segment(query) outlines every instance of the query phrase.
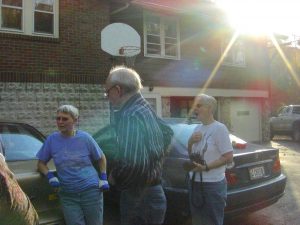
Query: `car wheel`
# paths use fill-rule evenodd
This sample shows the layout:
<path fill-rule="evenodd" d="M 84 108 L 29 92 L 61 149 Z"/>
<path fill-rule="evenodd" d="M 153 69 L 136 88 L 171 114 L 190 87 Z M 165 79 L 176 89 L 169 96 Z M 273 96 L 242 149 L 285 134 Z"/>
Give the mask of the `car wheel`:
<path fill-rule="evenodd" d="M 295 141 L 299 142 L 300 140 L 300 129 L 294 128 L 293 130 L 292 139 Z"/>

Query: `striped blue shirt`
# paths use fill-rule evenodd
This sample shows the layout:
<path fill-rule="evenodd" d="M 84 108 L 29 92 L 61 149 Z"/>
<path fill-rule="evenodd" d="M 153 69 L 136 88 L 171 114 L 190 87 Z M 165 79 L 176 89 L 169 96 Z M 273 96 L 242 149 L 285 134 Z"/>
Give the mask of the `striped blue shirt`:
<path fill-rule="evenodd" d="M 136 94 L 128 100 L 122 108 L 114 113 L 114 123 L 116 130 L 118 148 L 118 152 L 116 157 L 117 163 L 115 163 L 112 174 L 116 181 L 117 187 L 121 189 L 125 189 L 131 187 L 136 187 L 155 184 L 160 182 L 162 167 L 162 161 L 164 154 L 164 142 L 163 140 L 164 136 L 159 124 L 159 119 L 152 109 L 148 102 L 140 94 Z"/>

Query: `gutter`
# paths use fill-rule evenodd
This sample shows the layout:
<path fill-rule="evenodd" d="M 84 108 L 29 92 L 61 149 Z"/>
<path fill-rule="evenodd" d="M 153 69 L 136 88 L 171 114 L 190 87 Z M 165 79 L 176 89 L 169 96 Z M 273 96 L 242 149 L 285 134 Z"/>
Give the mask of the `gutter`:
<path fill-rule="evenodd" d="M 114 15 L 126 9 L 130 6 L 130 3 L 128 2 L 126 2 L 124 6 L 117 9 L 111 12 L 110 15 Z"/>

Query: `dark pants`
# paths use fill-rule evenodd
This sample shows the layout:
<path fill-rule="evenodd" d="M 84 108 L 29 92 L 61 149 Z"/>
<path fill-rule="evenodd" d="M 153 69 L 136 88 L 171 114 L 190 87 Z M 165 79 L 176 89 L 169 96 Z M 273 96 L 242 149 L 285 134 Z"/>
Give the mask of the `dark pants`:
<path fill-rule="evenodd" d="M 163 189 L 161 185 L 155 185 L 157 186 L 146 187 L 141 189 L 131 188 L 133 189 L 123 190 L 121 193 L 120 205 L 121 217 L 121 225 L 158 225 L 163 224 L 166 210 L 166 198 Z"/>

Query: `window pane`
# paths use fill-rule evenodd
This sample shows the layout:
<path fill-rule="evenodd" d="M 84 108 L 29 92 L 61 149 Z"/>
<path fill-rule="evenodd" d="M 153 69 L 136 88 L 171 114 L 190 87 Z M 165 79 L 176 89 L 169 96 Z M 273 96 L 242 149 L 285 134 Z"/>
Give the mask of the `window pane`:
<path fill-rule="evenodd" d="M 170 44 L 177 44 L 177 39 L 171 38 L 166 37 L 165 39 L 165 43 Z"/>
<path fill-rule="evenodd" d="M 159 35 L 160 33 L 160 21 L 159 17 L 149 16 L 147 16 L 146 19 L 146 28 L 147 34 L 154 34 Z"/>
<path fill-rule="evenodd" d="M 147 53 L 150 54 L 156 54 L 160 55 L 161 53 L 161 46 L 159 45 L 151 44 L 147 44 Z"/>
<path fill-rule="evenodd" d="M 22 7 L 22 0 L 2 0 L 2 5 L 6 5 L 13 6 Z"/>
<path fill-rule="evenodd" d="M 166 44 L 165 47 L 165 55 L 170 56 L 177 56 L 177 50 L 176 45 Z"/>
<path fill-rule="evenodd" d="M 159 24 L 149 23 L 147 23 L 147 34 L 152 34 L 159 35 L 160 33 L 160 28 Z"/>
<path fill-rule="evenodd" d="M 169 37 L 177 38 L 177 29 L 176 22 L 172 21 L 166 21 L 164 25 L 165 34 L 168 38 Z"/>
<path fill-rule="evenodd" d="M 156 44 L 160 44 L 160 37 L 159 36 L 147 35 L 147 42 L 149 43 Z"/>
<path fill-rule="evenodd" d="M 22 28 L 22 10 L 18 9 L 17 9 L 2 7 L 2 22 L 1 27 L 4 28 L 17 29 L 21 30 Z"/>
<path fill-rule="evenodd" d="M 240 41 L 236 41 L 234 45 L 231 48 L 225 57 L 223 64 L 234 66 L 245 66 L 246 64 L 245 51 L 244 44 Z M 224 41 L 223 46 L 223 51 L 226 47 L 226 43 L 230 43 Z M 222 52 L 221 52 L 222 55 L 224 53 Z"/>
<path fill-rule="evenodd" d="M 44 13 L 36 12 L 35 11 L 34 22 L 35 20 L 34 29 L 35 32 L 39 32 L 53 34 L 53 25 L 54 27 L 53 20 L 53 14 Z"/>
<path fill-rule="evenodd" d="M 38 10 L 44 11 L 53 12 L 53 10 L 54 0 L 35 0 L 35 9 Z"/>

